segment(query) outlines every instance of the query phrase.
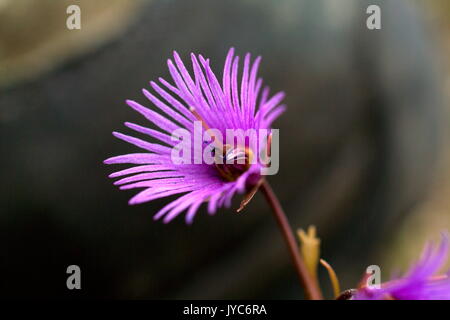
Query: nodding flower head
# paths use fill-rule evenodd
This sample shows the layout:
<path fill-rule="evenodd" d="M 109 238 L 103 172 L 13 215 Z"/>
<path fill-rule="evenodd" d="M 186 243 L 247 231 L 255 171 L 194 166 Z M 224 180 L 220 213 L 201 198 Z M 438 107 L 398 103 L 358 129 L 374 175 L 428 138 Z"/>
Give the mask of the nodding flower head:
<path fill-rule="evenodd" d="M 447 261 L 449 246 L 448 234 L 442 234 L 442 238 L 439 246 L 432 243 L 428 243 L 423 251 L 422 256 L 415 264 L 413 264 L 405 275 L 382 284 L 380 288 L 363 287 L 355 291 L 352 298 L 356 300 L 450 300 L 450 279 L 448 274 L 439 275 L 437 273 Z"/>
<path fill-rule="evenodd" d="M 189 72 L 178 54 L 174 51 L 174 60 L 168 60 L 168 68 L 175 84 L 171 84 L 160 77 L 158 83 L 151 81 L 150 85 L 159 97 L 143 88 L 143 93 L 162 113 L 158 113 L 132 100 L 127 100 L 127 104 L 142 115 L 155 126 L 158 130 L 127 122 L 124 124 L 130 129 L 158 140 L 157 144 L 116 132 L 112 133 L 117 137 L 140 148 L 145 152 L 116 156 L 103 161 L 107 164 L 131 164 L 135 166 L 110 174 L 111 178 L 121 178 L 115 182 L 122 190 L 137 188 L 143 189 L 128 202 L 132 204 L 138 204 L 173 195 L 180 195 L 177 199 L 168 204 L 155 214 L 154 219 L 163 218 L 163 222 L 169 222 L 183 211 L 187 211 L 185 218 L 187 223 L 191 223 L 198 209 L 203 202 L 208 202 L 208 212 L 213 215 L 220 206 L 230 207 L 233 194 L 247 192 L 245 203 L 252 197 L 262 178 L 261 172 L 268 162 L 261 160 L 260 154 L 270 155 L 272 137 L 271 124 L 286 108 L 279 104 L 284 97 L 284 93 L 280 92 L 269 98 L 269 87 L 262 88 L 262 79 L 257 77 L 257 73 L 261 58 L 257 57 L 251 64 L 250 54 L 246 54 L 240 82 L 238 78 L 239 57 L 234 55 L 234 49 L 230 48 L 225 62 L 221 84 L 211 69 L 209 60 L 191 53 L 193 77 Z M 232 134 L 229 140 L 230 130 Z"/>

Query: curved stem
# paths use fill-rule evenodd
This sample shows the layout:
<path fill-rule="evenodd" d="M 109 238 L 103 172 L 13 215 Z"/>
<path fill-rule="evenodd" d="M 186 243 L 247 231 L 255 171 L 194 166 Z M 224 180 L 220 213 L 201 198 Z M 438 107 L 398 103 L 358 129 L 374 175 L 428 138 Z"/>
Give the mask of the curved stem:
<path fill-rule="evenodd" d="M 311 277 L 301 256 L 298 245 L 286 216 L 277 198 L 272 189 L 266 180 L 261 183 L 260 189 L 266 198 L 273 211 L 275 217 L 283 235 L 294 263 L 297 272 L 300 279 L 301 284 L 305 290 L 307 298 L 311 300 L 321 300 L 323 299 L 319 288 L 316 281 Z"/>

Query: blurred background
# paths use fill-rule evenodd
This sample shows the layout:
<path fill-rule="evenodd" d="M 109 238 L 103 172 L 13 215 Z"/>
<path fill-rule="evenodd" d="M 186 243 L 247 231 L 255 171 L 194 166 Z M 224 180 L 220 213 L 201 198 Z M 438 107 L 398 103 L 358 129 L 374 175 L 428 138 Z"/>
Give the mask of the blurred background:
<path fill-rule="evenodd" d="M 191 51 L 211 58 L 213 70 L 220 75 L 227 50 L 233 45 L 241 56 L 247 52 L 263 56 L 261 74 L 274 91 L 285 90 L 288 110 L 274 125 L 280 129 L 280 172 L 269 179 L 295 228 L 316 224 L 322 243 L 322 256 L 335 267 L 344 288 L 354 287 L 369 264 L 380 264 L 384 281 L 396 267 L 401 270 L 417 257 L 426 239 L 438 239 L 440 231 L 450 227 L 450 156 L 448 145 L 448 118 L 450 83 L 450 3 L 446 0 L 423 1 L 329 0 L 244 0 L 240 1 L 184 0 L 0 0 L 0 290 L 1 297 L 54 298 L 195 299 L 224 298 L 299 299 L 302 293 L 281 236 L 264 199 L 258 194 L 242 214 L 225 209 L 210 217 L 202 207 L 191 227 L 181 217 L 168 225 L 153 221 L 151 216 L 169 200 L 165 199 L 129 208 L 127 202 L 133 192 L 119 191 L 106 176 L 117 169 L 101 164 L 108 157 L 137 150 L 111 136 L 113 130 L 125 131 L 123 121 L 149 124 L 123 102 L 129 97 L 150 106 L 139 91 L 157 77 L 170 78 L 165 62 L 175 48 L 186 59 Z M 382 30 L 366 29 L 366 9 L 371 3 L 381 6 Z M 81 267 L 82 290 L 66 289 L 66 267 L 73 264 Z M 81 8 L 81 30 L 66 29 L 67 7 L 74 4 Z M 321 269 L 321 281 L 330 297 L 326 273 Z"/>

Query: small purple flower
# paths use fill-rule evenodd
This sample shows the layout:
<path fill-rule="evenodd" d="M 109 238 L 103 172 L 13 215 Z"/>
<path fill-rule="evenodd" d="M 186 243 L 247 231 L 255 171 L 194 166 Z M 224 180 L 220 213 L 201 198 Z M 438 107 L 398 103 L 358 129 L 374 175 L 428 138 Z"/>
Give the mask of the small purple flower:
<path fill-rule="evenodd" d="M 261 58 L 257 57 L 252 64 L 250 60 L 250 54 L 246 54 L 239 89 L 238 80 L 238 67 L 239 57 L 234 55 L 234 49 L 230 48 L 225 61 L 222 84 L 221 85 L 211 69 L 209 59 L 191 54 L 194 78 L 192 77 L 176 52 L 174 52 L 174 62 L 168 59 L 168 66 L 174 85 L 159 77 L 160 85 L 152 81 L 150 85 L 160 98 L 143 88 L 143 93 L 163 114 L 151 110 L 132 100 L 127 100 L 127 104 L 160 129 L 156 130 L 128 122 L 124 124 L 131 129 L 160 141 L 156 144 L 116 132 L 113 135 L 146 151 L 145 152 L 122 155 L 104 160 L 105 164 L 132 164 L 136 166 L 110 174 L 111 178 L 121 177 L 115 184 L 123 190 L 137 188 L 144 188 L 130 200 L 128 204 L 138 204 L 169 196 L 180 195 L 177 199 L 168 204 L 155 214 L 154 219 L 163 218 L 165 224 L 187 209 L 186 222 L 191 224 L 195 214 L 203 202 L 208 202 L 208 212 L 213 215 L 220 206 L 230 207 L 233 195 L 246 191 L 253 195 L 261 179 L 261 168 L 265 165 L 259 161 L 250 161 L 251 158 L 270 148 L 270 128 L 272 123 L 285 109 L 285 105 L 279 105 L 285 94 L 280 92 L 269 98 L 269 88 L 265 87 L 260 95 L 263 79 L 256 77 Z M 211 137 L 214 145 L 211 151 L 216 156 L 226 159 L 245 159 L 244 164 L 215 163 L 211 164 L 195 161 L 199 151 L 195 149 L 195 134 L 199 132 L 194 122 L 202 122 L 200 130 L 202 135 L 209 129 L 217 129 L 222 135 L 222 140 L 217 136 Z M 266 129 L 268 133 L 265 144 L 258 144 L 256 150 L 252 150 L 248 143 L 232 149 L 226 143 L 225 138 L 227 129 L 255 130 Z M 191 149 L 188 156 L 192 161 L 188 163 L 174 163 L 172 153 L 175 146 L 181 142 L 170 136 L 179 129 L 183 129 L 192 134 L 189 143 Z M 201 153 L 207 148 L 211 148 L 211 144 L 201 140 Z"/>
<path fill-rule="evenodd" d="M 352 299 L 359 300 L 450 300 L 450 279 L 448 275 L 437 275 L 438 270 L 446 263 L 448 255 L 449 245 L 448 234 L 443 234 L 440 244 L 435 246 L 433 243 L 427 243 L 420 259 L 417 263 L 410 267 L 409 271 L 403 277 L 392 280 L 381 285 L 380 289 L 364 287 L 356 291 Z"/>

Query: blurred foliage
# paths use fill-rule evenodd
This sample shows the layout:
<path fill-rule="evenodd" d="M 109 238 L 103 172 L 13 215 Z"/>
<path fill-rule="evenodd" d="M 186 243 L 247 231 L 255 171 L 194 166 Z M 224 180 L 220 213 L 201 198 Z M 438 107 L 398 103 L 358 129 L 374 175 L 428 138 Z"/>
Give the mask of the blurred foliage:
<path fill-rule="evenodd" d="M 442 86 L 445 91 L 445 114 L 446 120 L 445 133 L 442 137 L 445 148 L 437 169 L 433 185 L 428 192 L 427 200 L 415 208 L 408 219 L 399 224 L 397 232 L 391 237 L 387 237 L 381 246 L 379 253 L 386 271 L 383 276 L 389 278 L 390 270 L 405 269 L 413 261 L 418 259 L 426 241 L 438 241 L 440 232 L 450 231 L 450 150 L 449 146 L 450 138 L 449 120 L 450 116 L 450 1 L 445 0 L 427 1 L 416 0 L 416 4 L 423 10 L 423 16 L 427 21 L 430 29 L 434 31 L 433 35 L 439 44 L 440 54 L 436 56 L 445 71 L 442 75 Z M 450 266 L 450 260 L 446 265 Z"/>
<path fill-rule="evenodd" d="M 112 38 L 125 31 L 127 25 L 136 12 L 140 0 L 81 0 L 77 1 L 65 0 L 0 0 L 0 86 L 10 85 L 15 82 L 33 77 L 85 52 L 100 47 Z M 82 31 L 73 31 L 66 29 L 66 8 L 74 3 L 82 8 Z"/>

